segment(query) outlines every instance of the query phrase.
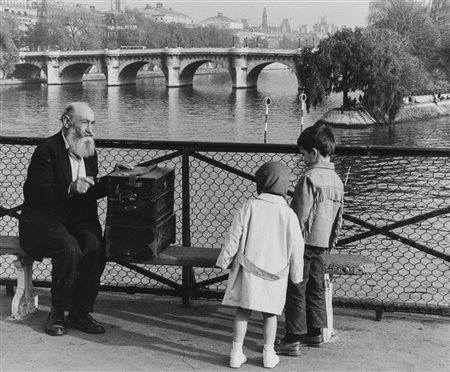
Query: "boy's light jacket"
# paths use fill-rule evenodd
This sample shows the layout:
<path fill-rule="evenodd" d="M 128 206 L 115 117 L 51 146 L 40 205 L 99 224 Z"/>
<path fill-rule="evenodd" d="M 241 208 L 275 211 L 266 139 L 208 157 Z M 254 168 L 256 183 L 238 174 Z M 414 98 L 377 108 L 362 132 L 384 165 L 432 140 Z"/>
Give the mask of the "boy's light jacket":
<path fill-rule="evenodd" d="M 282 196 L 262 193 L 255 199 L 249 201 L 243 205 L 235 215 L 216 265 L 224 269 L 231 268 L 226 292 L 222 304 L 281 315 L 285 302 L 288 277 L 295 283 L 299 283 L 303 277 L 303 264 L 304 242 L 297 217 Z"/>
<path fill-rule="evenodd" d="M 317 163 L 308 168 L 299 180 L 296 186 L 291 206 L 295 213 L 297 214 L 301 229 L 304 235 L 305 243 L 307 245 L 323 248 L 330 248 L 334 247 L 340 228 L 342 219 L 344 196 L 344 187 L 342 181 L 335 171 L 334 164 L 329 162 L 327 163 Z"/>

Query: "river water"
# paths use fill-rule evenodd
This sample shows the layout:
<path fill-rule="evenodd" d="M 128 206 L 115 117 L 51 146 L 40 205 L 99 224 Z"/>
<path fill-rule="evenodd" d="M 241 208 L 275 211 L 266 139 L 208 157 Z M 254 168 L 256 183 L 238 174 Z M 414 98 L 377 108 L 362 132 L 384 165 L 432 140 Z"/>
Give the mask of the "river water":
<path fill-rule="evenodd" d="M 0 86 L 0 122 L 1 136 L 47 136 L 60 129 L 59 117 L 65 105 L 70 101 L 87 100 L 96 112 L 96 138 L 114 139 L 167 140 L 229 142 L 263 142 L 265 117 L 264 97 L 270 96 L 273 103 L 269 106 L 267 143 L 295 143 L 300 131 L 301 113 L 297 89 L 297 82 L 293 73 L 287 70 L 270 70 L 261 72 L 256 90 L 233 90 L 229 74 L 201 75 L 195 76 L 193 87 L 166 89 L 164 78 L 139 79 L 136 85 L 117 87 L 107 87 L 104 81 L 89 81 L 79 85 L 49 86 L 42 84 Z M 359 129 L 348 129 L 336 128 L 335 133 L 338 144 L 349 145 L 383 145 L 417 147 L 450 147 L 449 116 L 421 121 L 382 126 L 372 126 Z M 333 94 L 324 104 L 304 115 L 304 127 L 312 125 L 328 110 L 341 104 L 341 94 Z"/>

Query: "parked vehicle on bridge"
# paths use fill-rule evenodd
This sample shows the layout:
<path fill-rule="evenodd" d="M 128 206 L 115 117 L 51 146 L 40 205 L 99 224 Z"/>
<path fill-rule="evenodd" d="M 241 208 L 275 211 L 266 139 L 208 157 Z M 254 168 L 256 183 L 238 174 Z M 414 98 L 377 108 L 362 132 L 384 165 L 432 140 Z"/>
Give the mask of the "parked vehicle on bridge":
<path fill-rule="evenodd" d="M 146 49 L 146 47 L 144 46 L 120 46 L 120 49 L 128 50 L 129 49 Z"/>

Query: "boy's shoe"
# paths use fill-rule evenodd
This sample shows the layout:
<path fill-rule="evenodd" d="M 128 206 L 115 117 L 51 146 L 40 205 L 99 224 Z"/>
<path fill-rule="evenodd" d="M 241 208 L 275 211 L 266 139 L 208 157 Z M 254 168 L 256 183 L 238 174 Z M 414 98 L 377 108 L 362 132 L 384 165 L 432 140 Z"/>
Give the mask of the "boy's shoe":
<path fill-rule="evenodd" d="M 273 368 L 279 363 L 280 359 L 274 350 L 268 351 L 264 350 L 263 353 L 263 366 L 266 368 Z"/>
<path fill-rule="evenodd" d="M 324 340 L 322 334 L 320 334 L 316 336 L 309 336 L 306 334 L 304 335 L 302 335 L 300 342 L 299 340 L 300 345 L 310 346 L 315 347 L 320 347 L 320 345 L 324 343 Z"/>
<path fill-rule="evenodd" d="M 237 352 L 231 351 L 230 358 L 230 367 L 233 368 L 238 368 L 247 361 L 247 357 L 245 355 L 242 351 Z"/>
<path fill-rule="evenodd" d="M 287 342 L 283 339 L 278 339 L 275 344 L 274 347 L 276 354 L 292 356 L 299 356 L 300 354 L 300 343 L 299 341 L 295 342 Z"/>

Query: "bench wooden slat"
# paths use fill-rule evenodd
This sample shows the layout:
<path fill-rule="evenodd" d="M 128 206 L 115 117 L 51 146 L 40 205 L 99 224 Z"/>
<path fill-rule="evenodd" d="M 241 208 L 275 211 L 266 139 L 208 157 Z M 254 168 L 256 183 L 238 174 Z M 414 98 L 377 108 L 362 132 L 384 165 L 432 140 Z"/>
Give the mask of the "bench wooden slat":
<path fill-rule="evenodd" d="M 8 254 L 13 255 L 19 255 L 24 256 L 26 255 L 25 251 L 21 248 L 19 241 L 19 238 L 16 236 L 0 236 L 0 255 L 4 255 Z"/>
<path fill-rule="evenodd" d="M 214 267 L 221 249 L 215 248 L 185 247 L 179 246 L 170 246 L 157 257 L 149 260 L 144 260 L 140 261 L 126 257 L 114 259 L 115 262 L 138 263 L 153 265 L 194 266 L 195 267 Z M 375 266 L 372 258 L 349 254 L 331 253 L 323 256 L 326 273 L 336 275 L 361 275 L 375 272 Z M 0 236 L 0 255 L 7 254 L 25 256 L 26 254 L 20 246 L 18 237 L 14 236 Z"/>
<path fill-rule="evenodd" d="M 119 259 L 115 259 L 116 262 L 137 263 L 152 265 L 194 266 L 195 267 L 214 267 L 221 249 L 213 248 L 187 247 L 177 246 L 171 246 L 161 252 L 158 257 L 148 260 L 139 261 L 127 258 Z M 375 266 L 373 260 L 367 257 L 345 254 L 331 253 L 323 256 L 324 260 L 325 272 L 334 275 L 359 275 L 371 273 L 375 272 Z"/>
<path fill-rule="evenodd" d="M 325 254 L 323 257 L 324 264 L 326 273 L 336 275 L 359 275 L 373 273 L 375 272 L 375 265 L 373 259 L 366 257 L 358 255 L 345 254 L 337 253 L 332 253 L 330 254 Z"/>
<path fill-rule="evenodd" d="M 169 246 L 158 255 L 160 256 L 147 260 L 142 260 L 126 257 L 114 258 L 114 262 L 138 263 L 142 264 L 155 265 L 192 266 L 199 267 L 214 267 L 221 249 L 211 248 L 190 247 L 174 246 Z"/>

